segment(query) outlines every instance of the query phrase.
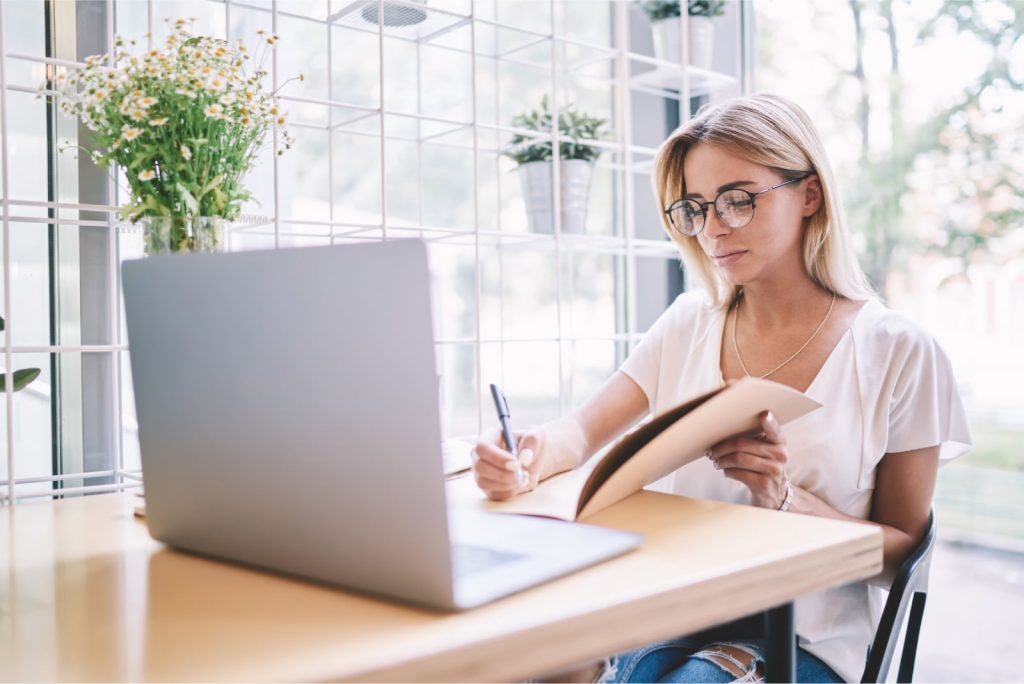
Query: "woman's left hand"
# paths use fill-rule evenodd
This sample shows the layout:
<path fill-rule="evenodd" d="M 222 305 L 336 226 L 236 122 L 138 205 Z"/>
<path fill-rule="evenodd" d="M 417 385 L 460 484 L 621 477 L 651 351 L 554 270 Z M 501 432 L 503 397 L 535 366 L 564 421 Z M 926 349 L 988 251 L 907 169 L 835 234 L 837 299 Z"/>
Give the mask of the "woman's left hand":
<path fill-rule="evenodd" d="M 713 447 L 708 455 L 717 469 L 721 469 L 726 477 L 739 481 L 748 487 L 752 495 L 752 503 L 757 506 L 774 509 L 780 508 L 785 498 L 789 481 L 786 472 L 788 453 L 785 440 L 778 423 L 772 414 L 766 411 L 759 414 L 763 435 L 759 438 L 736 437 L 722 442 Z"/>

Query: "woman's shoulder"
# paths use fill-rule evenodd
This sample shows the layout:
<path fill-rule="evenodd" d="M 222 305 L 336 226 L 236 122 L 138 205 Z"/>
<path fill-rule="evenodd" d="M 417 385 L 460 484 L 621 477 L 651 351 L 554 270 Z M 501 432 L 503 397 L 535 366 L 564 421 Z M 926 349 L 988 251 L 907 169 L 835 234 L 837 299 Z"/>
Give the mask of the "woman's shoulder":
<path fill-rule="evenodd" d="M 855 337 L 866 350 L 868 359 L 880 360 L 877 357 L 902 358 L 933 353 L 938 347 L 934 337 L 919 324 L 903 313 L 890 309 L 878 299 L 871 299 L 866 302 L 862 311 L 855 322 L 855 328 L 859 333 Z"/>
<path fill-rule="evenodd" d="M 709 319 L 724 311 L 715 306 L 709 294 L 704 289 L 692 289 L 679 294 L 667 309 L 674 321 L 683 324 L 690 324 Z"/>

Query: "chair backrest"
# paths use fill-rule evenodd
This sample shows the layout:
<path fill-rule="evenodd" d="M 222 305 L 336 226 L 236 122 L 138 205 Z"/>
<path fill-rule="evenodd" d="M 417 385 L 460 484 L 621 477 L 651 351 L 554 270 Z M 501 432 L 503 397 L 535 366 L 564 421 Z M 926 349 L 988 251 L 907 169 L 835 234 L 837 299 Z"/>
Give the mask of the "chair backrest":
<path fill-rule="evenodd" d="M 891 664 L 907 608 L 912 603 L 911 614 L 900 662 L 898 682 L 909 682 L 912 678 L 918 638 L 924 608 L 930 564 L 936 533 L 934 510 L 932 509 L 924 536 L 915 549 L 899 568 L 893 581 L 869 652 L 862 682 L 885 682 Z"/>

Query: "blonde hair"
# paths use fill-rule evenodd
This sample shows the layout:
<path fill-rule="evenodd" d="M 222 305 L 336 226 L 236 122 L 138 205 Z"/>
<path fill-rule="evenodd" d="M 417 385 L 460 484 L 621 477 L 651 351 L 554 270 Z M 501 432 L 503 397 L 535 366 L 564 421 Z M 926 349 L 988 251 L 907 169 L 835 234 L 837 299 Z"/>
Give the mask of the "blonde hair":
<path fill-rule="evenodd" d="M 686 193 L 682 164 L 689 149 L 698 143 L 718 146 L 748 161 L 769 168 L 789 180 L 809 174 L 818 175 L 824 200 L 817 212 L 805 219 L 802 246 L 804 265 L 811 278 L 827 291 L 852 299 L 874 298 L 874 293 L 853 251 L 835 182 L 825 151 L 813 122 L 798 105 L 777 95 L 757 94 L 702 108 L 697 115 L 674 131 L 658 150 L 653 177 L 654 192 L 663 210 Z M 741 288 L 729 282 L 704 252 L 696 237 L 687 237 L 676 231 L 663 211 L 660 216 L 665 230 L 679 248 L 683 259 L 706 284 L 716 306 L 730 306 L 735 300 Z"/>

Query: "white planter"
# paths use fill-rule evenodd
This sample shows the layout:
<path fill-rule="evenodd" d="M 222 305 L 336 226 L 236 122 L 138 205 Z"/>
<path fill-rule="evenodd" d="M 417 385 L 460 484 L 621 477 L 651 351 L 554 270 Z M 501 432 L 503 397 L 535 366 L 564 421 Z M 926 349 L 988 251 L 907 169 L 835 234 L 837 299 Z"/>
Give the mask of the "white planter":
<path fill-rule="evenodd" d="M 714 31 L 711 17 L 691 17 L 689 19 L 689 65 L 710 71 L 712 65 L 713 45 L 713 37 Z"/>
<path fill-rule="evenodd" d="M 690 16 L 689 20 L 688 41 L 689 46 L 687 60 L 689 65 L 704 69 L 711 69 L 713 45 L 713 26 L 711 18 L 700 16 Z M 674 17 L 655 22 L 652 26 L 655 51 L 655 56 L 659 59 L 672 62 L 683 62 L 680 42 L 682 17 Z"/>
<path fill-rule="evenodd" d="M 552 174 L 553 164 L 550 160 L 523 164 L 518 167 L 527 211 L 528 224 L 530 232 L 550 234 L 554 232 L 554 212 L 552 190 Z M 591 162 L 580 160 L 560 161 L 561 233 L 584 233 L 590 184 L 593 166 Z"/>
<path fill-rule="evenodd" d="M 681 18 L 677 17 L 667 18 L 652 23 L 652 30 L 655 58 L 662 60 L 677 63 L 681 62 Z"/>

